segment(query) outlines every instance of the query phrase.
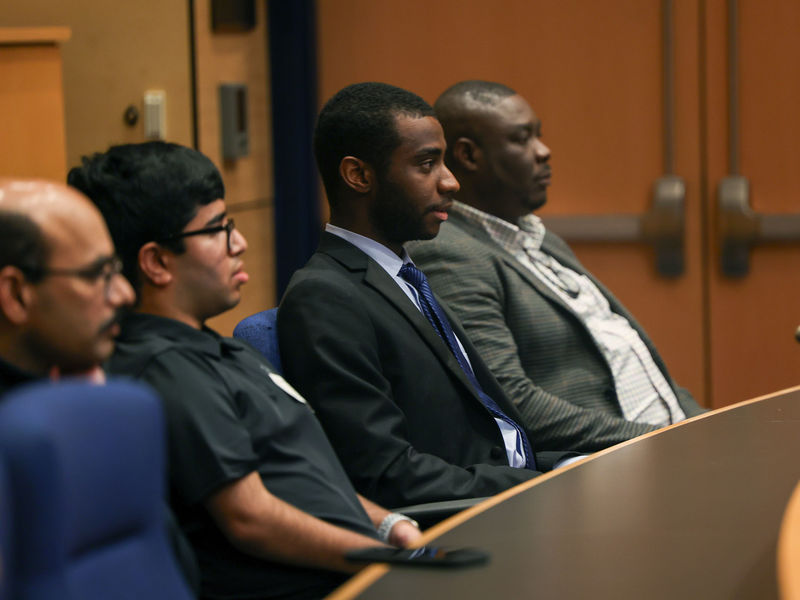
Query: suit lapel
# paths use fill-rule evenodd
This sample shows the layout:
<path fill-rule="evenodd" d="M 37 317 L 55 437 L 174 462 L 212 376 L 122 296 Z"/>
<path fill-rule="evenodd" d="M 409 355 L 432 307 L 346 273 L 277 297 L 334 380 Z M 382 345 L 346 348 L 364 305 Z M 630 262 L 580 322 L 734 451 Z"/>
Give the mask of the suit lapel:
<path fill-rule="evenodd" d="M 608 301 L 612 311 L 626 319 L 630 325 L 638 334 L 650 353 L 656 365 L 662 373 L 668 383 L 675 393 L 675 386 L 660 355 L 645 331 L 640 326 L 634 317 L 614 295 L 614 294 L 589 272 L 581 264 L 573 254 L 562 251 L 554 240 L 559 239 L 563 245 L 565 243 L 550 232 L 547 232 L 542 249 L 551 254 L 564 265 L 589 278 L 605 297 Z"/>
<path fill-rule="evenodd" d="M 455 226 L 460 228 L 473 238 L 479 240 L 493 253 L 498 253 L 506 265 L 517 273 L 530 285 L 537 290 L 540 294 L 570 313 L 572 312 L 563 300 L 514 256 L 494 241 L 482 227 L 475 223 L 466 220 L 456 213 L 452 215 L 449 220 Z M 568 261 L 569 266 L 573 267 L 573 261 Z M 556 258 L 562 259 L 561 253 Z M 576 269 L 582 273 L 582 269 Z"/>
<path fill-rule="evenodd" d="M 385 299 L 388 304 L 405 318 L 440 361 L 464 386 L 476 401 L 483 405 L 474 388 L 447 345 L 438 335 L 426 318 L 381 266 L 356 247 L 345 240 L 326 232 L 321 238 L 319 251 L 330 256 L 353 273 L 363 272 L 362 283 L 373 289 Z M 464 344 L 465 334 L 460 329 L 457 334 Z M 448 310 L 447 314 L 452 323 L 452 315 Z"/>
<path fill-rule="evenodd" d="M 486 394 L 490 396 L 507 416 L 523 427 L 523 419 L 514 405 L 483 361 L 478 351 L 472 344 L 467 333 L 461 326 L 457 318 L 446 306 L 442 305 L 456 335 L 460 341 L 469 360 L 476 378 Z M 471 382 L 469 388 L 474 391 Z M 465 375 L 464 380 L 468 381 Z"/>
<path fill-rule="evenodd" d="M 646 334 L 638 325 L 636 320 L 605 285 L 583 267 L 583 266 L 571 252 L 564 252 L 554 240 L 558 239 L 554 234 L 547 232 L 542 248 L 546 252 L 553 256 L 564 265 L 581 274 L 586 276 L 600 291 L 608 301 L 612 311 L 617 314 L 625 318 L 637 332 L 648 347 L 652 355 L 660 361 L 655 350 Z"/>

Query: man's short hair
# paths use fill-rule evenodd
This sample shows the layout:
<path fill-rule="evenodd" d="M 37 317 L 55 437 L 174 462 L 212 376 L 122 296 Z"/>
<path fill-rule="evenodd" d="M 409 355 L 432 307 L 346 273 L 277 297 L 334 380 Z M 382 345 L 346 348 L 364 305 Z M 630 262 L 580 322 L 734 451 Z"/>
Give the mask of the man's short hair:
<path fill-rule="evenodd" d="M 470 100 L 483 105 L 494 105 L 503 99 L 518 94 L 515 90 L 503 84 L 481 80 L 467 80 L 455 84 L 446 89 L 439 97 L 434 105 L 434 109 L 438 117 L 440 110 L 446 112 L 450 106 L 457 102 L 462 103 Z"/>
<path fill-rule="evenodd" d="M 49 246 L 41 229 L 29 216 L 14 211 L 0 210 L 0 268 L 10 265 L 15 266 L 23 272 L 28 280 L 35 283 L 43 277 L 50 251 Z"/>
<path fill-rule="evenodd" d="M 69 172 L 67 182 L 88 196 L 100 210 L 107 223 L 116 248 L 124 266 L 123 272 L 138 292 L 138 252 L 143 245 L 151 241 L 158 241 L 177 253 L 183 252 L 185 247 L 182 239 L 163 241 L 168 237 L 180 232 L 195 215 L 199 207 L 225 197 L 224 183 L 217 168 L 206 156 L 195 150 L 172 143 L 156 141 L 144 143 L 113 146 L 106 153 L 98 153 L 82 159 L 82 166 L 74 168 Z"/>
<path fill-rule="evenodd" d="M 467 80 L 455 84 L 446 89 L 435 102 L 434 107 L 436 116 L 442 125 L 447 143 L 446 162 L 452 169 L 456 164 L 451 153 L 455 140 L 463 136 L 479 141 L 479 135 L 472 117 L 476 109 L 492 107 L 504 99 L 517 94 L 515 90 L 503 84 L 481 80 Z"/>
<path fill-rule="evenodd" d="M 314 150 L 317 163 L 331 206 L 335 204 L 339 182 L 339 165 L 344 156 L 354 156 L 372 165 L 380 176 L 386 173 L 392 153 L 401 143 L 395 124 L 396 116 L 408 116 L 414 118 L 433 116 L 433 109 L 426 101 L 412 92 L 385 83 L 367 82 L 348 86 L 338 92 L 322 108 L 317 121 L 314 137 Z"/>

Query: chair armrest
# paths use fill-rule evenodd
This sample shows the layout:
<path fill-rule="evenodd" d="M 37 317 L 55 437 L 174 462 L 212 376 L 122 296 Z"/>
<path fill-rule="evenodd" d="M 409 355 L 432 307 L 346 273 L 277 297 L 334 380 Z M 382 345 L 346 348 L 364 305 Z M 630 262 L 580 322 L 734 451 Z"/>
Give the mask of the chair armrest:
<path fill-rule="evenodd" d="M 471 507 L 487 499 L 487 497 L 479 497 L 475 498 L 470 498 L 405 506 L 391 509 L 394 512 L 401 513 L 410 517 L 418 522 L 421 529 L 425 529 L 461 511 Z"/>

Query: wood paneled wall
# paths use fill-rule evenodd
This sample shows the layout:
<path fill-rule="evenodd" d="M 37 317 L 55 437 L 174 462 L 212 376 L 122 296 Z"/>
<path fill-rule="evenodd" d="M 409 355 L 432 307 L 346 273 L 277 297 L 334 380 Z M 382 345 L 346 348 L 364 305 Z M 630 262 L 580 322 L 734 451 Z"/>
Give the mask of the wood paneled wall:
<path fill-rule="evenodd" d="M 81 156 L 106 149 L 111 144 L 144 142 L 143 119 L 131 128 L 123 122 L 123 113 L 130 104 L 142 110 L 144 93 L 152 88 L 166 91 L 167 141 L 193 146 L 192 60 L 196 70 L 198 149 L 210 157 L 223 173 L 230 212 L 250 244 L 244 261 L 251 278 L 244 290 L 243 301 L 237 308 L 209 323 L 226 335 L 242 317 L 275 305 L 271 125 L 267 44 L 266 0 L 257 0 L 257 27 L 246 33 L 212 33 L 210 25 L 210 0 L 141 0 L 137 2 L 109 2 L 105 0 L 30 0 L 0 3 L 0 24 L 18 26 L 63 25 L 71 27 L 73 36 L 63 47 L 63 57 L 67 168 L 78 164 Z M 219 126 L 218 83 L 237 82 L 248 84 L 250 156 L 231 162 L 221 160 Z M 53 178 L 64 180 L 64 165 L 46 172 Z M 195 48 L 190 41 L 190 6 L 194 15 Z M 40 126 L 49 127 L 49 115 L 42 115 Z"/>
<path fill-rule="evenodd" d="M 67 168 L 79 164 L 81 156 L 104 150 L 112 144 L 144 142 L 143 118 L 133 128 L 124 124 L 123 115 L 129 104 L 142 110 L 144 93 L 152 88 L 166 92 L 167 139 L 184 145 L 192 145 L 192 117 L 188 7 L 186 0 L 140 0 L 136 2 L 108 2 L 101 0 L 27 0 L 0 3 L 0 24 L 19 26 L 61 25 L 72 29 L 72 38 L 63 45 L 64 90 L 67 156 Z"/>
<path fill-rule="evenodd" d="M 63 86 L 61 44 L 69 39 L 69 29 L 64 27 L 44 28 L 0 28 L 0 148 L 0 175 L 57 179 L 64 179 L 66 166 Z"/>
<path fill-rule="evenodd" d="M 228 336 L 237 322 L 248 315 L 275 306 L 274 223 L 272 172 L 271 120 L 269 85 L 266 2 L 257 1 L 256 26 L 252 31 L 241 33 L 215 33 L 211 31 L 209 0 L 194 0 L 195 28 L 195 52 L 198 125 L 198 149 L 211 158 L 221 170 L 226 187 L 226 201 L 230 213 L 249 243 L 244 259 L 251 280 L 243 289 L 243 299 L 237 308 L 209 321 L 209 326 Z M 221 157 L 218 87 L 219 83 L 245 83 L 248 88 L 248 104 L 250 151 L 249 156 L 233 161 L 224 161 Z"/>
<path fill-rule="evenodd" d="M 485 79 L 509 85 L 527 99 L 543 124 L 543 139 L 552 152 L 553 183 L 541 215 L 642 213 L 650 207 L 653 182 L 664 173 L 661 20 L 660 2 L 635 0 L 562 0 L 556 3 L 543 0 L 416 0 L 376 2 L 368 0 L 319 0 L 320 98 L 321 102 L 350 82 L 380 80 L 412 90 L 432 103 L 451 84 L 467 79 Z M 658 277 L 651 248 L 643 244 L 603 244 L 574 246 L 581 260 L 626 304 L 656 342 L 676 379 L 702 400 L 706 395 L 703 366 L 703 329 L 700 237 L 687 236 L 687 271 L 683 277 L 670 280 Z M 699 195 L 700 186 L 697 81 L 697 3 L 675 2 L 676 35 L 687 42 L 676 51 L 676 61 L 680 61 L 677 108 L 678 173 L 685 178 L 690 194 L 686 217 L 687 230 L 699 231 L 700 214 Z M 686 307 L 678 321 L 663 318 L 678 306 Z"/>

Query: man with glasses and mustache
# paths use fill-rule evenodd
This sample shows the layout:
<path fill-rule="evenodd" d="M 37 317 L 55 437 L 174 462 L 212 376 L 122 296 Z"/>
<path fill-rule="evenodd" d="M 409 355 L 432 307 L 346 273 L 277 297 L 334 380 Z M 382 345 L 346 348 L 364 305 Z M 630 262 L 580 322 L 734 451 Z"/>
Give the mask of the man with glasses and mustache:
<path fill-rule="evenodd" d="M 120 310 L 133 302 L 134 296 L 130 284 L 120 274 L 121 265 L 102 217 L 96 208 L 80 193 L 62 184 L 34 180 L 0 179 L 0 390 L 4 392 L 19 384 L 37 379 L 79 375 L 98 381 L 104 378 L 100 364 L 111 355 L 119 329 L 118 318 Z"/>
<path fill-rule="evenodd" d="M 98 384 L 105 382 L 105 373 L 100 365 L 111 356 L 120 327 L 121 311 L 134 303 L 134 292 L 126 278 L 121 275 L 122 263 L 115 253 L 110 235 L 100 212 L 83 194 L 63 184 L 38 180 L 0 179 L 0 393 L 8 392 L 19 385 L 42 379 L 56 380 L 65 377 L 81 377 Z M 193 555 L 175 524 L 170 512 L 165 510 L 166 526 L 172 547 L 184 575 L 191 586 L 196 588 L 197 570 Z"/>
<path fill-rule="evenodd" d="M 69 173 L 69 183 L 85 192 L 103 213 L 124 265 L 123 270 L 137 292 L 136 312 L 125 318 L 117 348 L 109 363 L 109 372 L 137 377 L 150 384 L 162 397 L 167 421 L 171 505 L 197 556 L 201 573 L 201 598 L 302 598 L 323 596 L 358 567 L 344 559 L 346 551 L 385 543 L 404 546 L 421 535 L 414 521 L 386 510 L 356 495 L 321 427 L 303 398 L 248 344 L 223 337 L 205 326 L 205 321 L 235 306 L 248 279 L 242 258 L 248 244 L 227 214 L 221 175 L 208 158 L 191 149 L 161 141 L 111 147 L 107 152 L 89 157 Z"/>
<path fill-rule="evenodd" d="M 446 163 L 462 184 L 448 220 L 435 240 L 410 246 L 409 253 L 430 278 L 432 288 L 443 297 L 462 321 L 468 334 L 543 448 L 595 451 L 703 412 L 688 392 L 675 384 L 646 333 L 613 295 L 584 269 L 566 243 L 548 230 L 532 212 L 544 205 L 550 180 L 550 151 L 541 139 L 540 122 L 526 101 L 505 85 L 484 81 L 464 81 L 444 91 L 434 106 L 447 140 Z"/>

